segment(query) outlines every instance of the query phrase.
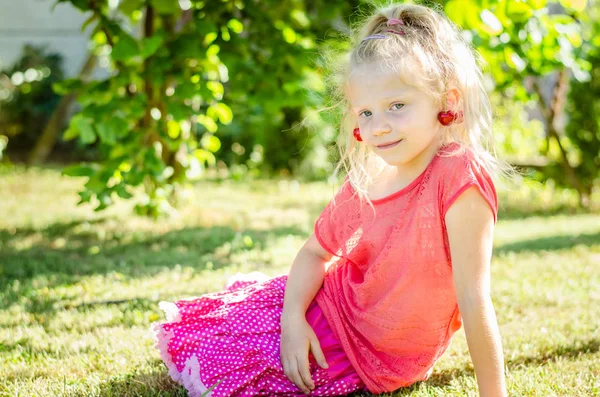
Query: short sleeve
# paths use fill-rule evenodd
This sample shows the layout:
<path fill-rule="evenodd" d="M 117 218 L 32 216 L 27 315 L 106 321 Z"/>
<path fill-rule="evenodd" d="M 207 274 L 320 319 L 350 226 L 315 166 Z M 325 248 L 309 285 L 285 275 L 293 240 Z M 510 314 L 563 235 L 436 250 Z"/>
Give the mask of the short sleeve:
<path fill-rule="evenodd" d="M 348 192 L 348 186 L 349 182 L 347 178 L 334 197 L 326 206 L 317 219 L 314 226 L 314 233 L 316 238 L 324 249 L 334 256 L 340 256 L 339 250 L 341 246 L 341 242 L 339 240 L 339 229 L 342 219 L 339 219 L 341 212 L 340 204 L 346 201 L 346 196 Z"/>
<path fill-rule="evenodd" d="M 495 223 L 497 222 L 498 204 L 498 199 L 497 194 L 493 180 L 487 171 L 480 163 L 476 161 L 471 153 L 467 151 L 463 154 L 445 158 L 443 167 L 445 168 L 442 173 L 443 177 L 440 183 L 440 192 L 441 214 L 444 219 L 448 210 L 461 194 L 469 188 L 475 186 L 488 204 L 493 213 Z"/>

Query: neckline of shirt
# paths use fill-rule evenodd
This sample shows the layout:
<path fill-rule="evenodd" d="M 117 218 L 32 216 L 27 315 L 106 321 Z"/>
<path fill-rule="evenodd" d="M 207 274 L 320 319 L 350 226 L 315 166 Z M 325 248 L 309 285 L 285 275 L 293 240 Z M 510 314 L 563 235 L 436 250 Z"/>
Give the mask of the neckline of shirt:
<path fill-rule="evenodd" d="M 426 174 L 434 164 L 440 156 L 440 153 L 444 150 L 442 149 L 447 149 L 455 143 L 450 143 L 439 148 L 438 151 L 422 173 L 417 176 L 413 181 L 406 186 L 399 190 L 381 198 L 377 199 L 371 199 L 370 201 L 374 204 L 380 204 L 400 196 L 410 191 L 419 184 Z M 353 193 L 357 193 L 356 191 L 348 179 L 348 184 Z"/>

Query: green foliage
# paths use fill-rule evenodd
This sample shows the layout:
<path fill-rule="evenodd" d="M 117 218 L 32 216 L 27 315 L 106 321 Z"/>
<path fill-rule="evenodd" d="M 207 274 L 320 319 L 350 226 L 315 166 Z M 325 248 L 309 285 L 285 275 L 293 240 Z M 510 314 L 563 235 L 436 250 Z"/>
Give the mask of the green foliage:
<path fill-rule="evenodd" d="M 4 152 L 8 143 L 8 138 L 4 135 L 0 135 L 0 161 L 2 160 L 4 156 Z"/>
<path fill-rule="evenodd" d="M 590 80 L 581 82 L 575 81 L 571 84 L 566 112 L 569 116 L 569 123 L 566 128 L 566 134 L 572 144 L 575 155 L 577 175 L 587 189 L 585 194 L 590 195 L 593 186 L 600 183 L 600 54 L 600 12 L 595 9 L 596 17 L 590 18 L 592 22 L 589 33 L 589 39 L 581 49 L 582 55 L 591 65 Z"/>
<path fill-rule="evenodd" d="M 541 0 L 522 1 L 518 2 L 509 0 L 472 2 L 461 0 L 449 0 L 444 7 L 449 17 L 471 33 L 472 41 L 487 63 L 497 91 L 501 91 L 510 107 L 513 100 L 528 105 L 535 103 L 546 119 L 545 134 L 539 134 L 539 130 L 525 130 L 519 126 L 509 131 L 500 126 L 501 144 L 505 147 L 513 143 L 511 158 L 528 157 L 534 164 L 541 156 L 548 165 L 536 167 L 536 177 L 541 180 L 553 179 L 560 185 L 578 189 L 583 205 L 589 201 L 589 195 L 598 178 L 598 138 L 593 136 L 597 128 L 597 111 L 592 111 L 598 92 L 587 91 L 595 55 L 600 44 L 593 34 L 585 31 L 593 23 L 597 26 L 598 13 L 596 5 L 586 0 L 563 0 L 556 2 Z M 536 89 L 536 80 L 548 74 L 559 74 L 567 68 L 573 78 L 574 91 L 572 95 L 577 97 L 576 104 L 571 104 L 566 114 L 574 117 L 569 131 L 563 134 L 547 124 L 554 124 L 554 119 L 549 121 L 547 115 L 559 114 L 563 111 L 560 96 L 557 104 L 546 99 L 544 103 L 540 90 Z M 514 121 L 516 115 L 511 113 L 503 121 Z M 580 129 L 583 124 L 588 126 L 584 130 Z"/>
<path fill-rule="evenodd" d="M 62 60 L 60 55 L 53 53 L 47 53 L 43 48 L 26 45 L 23 49 L 22 57 L 10 68 L 0 72 L 0 135 L 5 146 L 10 138 L 10 149 L 16 150 L 31 147 L 50 118 L 60 99 L 60 95 L 52 91 L 52 84 L 63 79 Z M 0 159 L 3 151 L 0 147 Z"/>
<path fill-rule="evenodd" d="M 589 70 L 589 62 L 578 57 L 576 50 L 581 44 L 581 26 L 580 19 L 585 16 L 584 12 L 587 1 L 561 2 L 562 6 L 567 7 L 566 13 L 550 12 L 561 8 L 558 4 L 544 0 L 518 1 L 501 0 L 497 1 L 493 0 L 474 2 L 463 0 L 450 0 L 445 5 L 445 11 L 449 18 L 472 34 L 472 41 L 489 65 L 489 71 L 494 80 L 497 89 L 502 91 L 509 87 L 515 87 L 514 97 L 524 99 L 529 96 L 522 82 L 525 76 L 542 76 L 565 66 L 573 69 L 577 78 L 584 78 L 586 70 Z"/>
<path fill-rule="evenodd" d="M 253 175 L 273 171 L 298 173 L 312 167 L 301 168 L 303 163 L 321 147 L 330 143 L 331 137 L 323 135 L 319 129 L 326 127 L 323 123 L 314 119 L 313 130 L 299 123 L 309 116 L 309 109 L 323 106 L 321 100 L 310 93 L 323 91 L 323 68 L 319 55 L 325 40 L 334 41 L 340 39 L 332 27 L 333 19 L 351 14 L 352 10 L 359 5 L 360 1 L 313 1 L 309 2 L 296 0 L 288 2 L 262 1 L 243 8 L 220 31 L 225 32 L 244 22 L 244 33 L 239 35 L 220 34 L 214 41 L 221 47 L 222 59 L 229 69 L 229 78 L 224 96 L 235 116 L 231 124 L 221 128 L 219 132 L 225 151 L 219 156 L 230 168 L 234 177 L 240 172 L 248 172 Z M 215 13 L 220 6 L 214 2 Z"/>
<path fill-rule="evenodd" d="M 168 211 L 173 203 L 175 187 L 199 176 L 207 165 L 213 165 L 221 143 L 215 135 L 219 124 L 229 124 L 232 118 L 231 110 L 222 100 L 223 92 L 222 83 L 227 80 L 227 69 L 218 56 L 219 47 L 205 38 L 216 30 L 216 25 L 203 17 L 204 2 L 194 1 L 185 24 L 176 18 L 182 13 L 178 2 L 153 0 L 144 1 L 122 1 L 116 14 L 106 2 L 70 1 L 79 9 L 93 12 L 88 22 L 94 24 L 93 39 L 98 54 L 108 53 L 114 72 L 107 80 L 84 83 L 78 80 L 68 80 L 55 85 L 56 92 L 77 92 L 82 111 L 74 116 L 63 138 L 67 140 L 77 139 L 84 145 L 97 144 L 102 158 L 98 163 L 68 168 L 65 175 L 87 175 L 86 189 L 80 193 L 81 203 L 97 198 L 96 210 L 102 210 L 112 204 L 114 195 L 124 198 L 131 198 L 131 188 L 140 185 L 145 186 L 146 198 L 136 206 L 137 213 L 156 216 Z M 125 29 L 126 24 L 143 24 L 143 37 L 136 37 Z M 176 30 L 175 23 L 182 23 Z"/>
<path fill-rule="evenodd" d="M 314 70 L 315 36 L 322 35 L 330 26 L 329 16 L 349 11 L 353 4 L 342 1 L 306 3 L 298 0 L 292 2 L 264 1 L 248 6 L 240 0 L 215 2 L 195 1 L 124 0 L 119 3 L 116 14 L 105 1 L 70 1 L 77 8 L 93 12 L 86 23 L 95 25 L 93 37 L 98 55 L 108 53 L 114 72 L 108 79 L 87 84 L 72 79 L 55 85 L 56 92 L 77 92 L 82 111 L 73 118 L 64 139 L 77 139 L 84 145 L 99 145 L 102 160 L 94 166 L 85 191 L 81 193 L 81 202 L 98 199 L 97 211 L 111 205 L 113 194 L 126 197 L 131 186 L 144 185 L 148 198 L 136 207 L 139 213 L 155 216 L 167 211 L 175 202 L 173 194 L 177 187 L 201 176 L 206 168 L 220 164 L 230 167 L 231 175 L 238 178 L 249 172 L 256 176 L 263 171 L 295 170 L 313 149 L 307 129 L 293 127 L 303 119 L 307 100 L 307 81 L 322 78 Z M 126 24 L 140 24 L 144 33 L 138 38 L 125 29 Z"/>
<path fill-rule="evenodd" d="M 544 125 L 540 120 L 534 119 L 529 121 L 529 113 L 536 105 L 534 101 L 523 102 L 515 100 L 513 94 L 514 90 L 512 87 L 507 89 L 504 93 L 498 92 L 494 92 L 490 93 L 490 98 L 495 117 L 495 123 L 493 127 L 494 137 L 495 143 L 501 158 L 506 159 L 512 163 L 519 164 L 530 162 L 536 159 L 540 159 L 545 141 Z"/>
<path fill-rule="evenodd" d="M 347 16 L 369 11 L 375 2 L 361 1 L 262 1 L 247 5 L 243 0 L 227 0 L 219 2 L 192 1 L 121 0 L 117 10 L 109 8 L 109 1 L 60 0 L 92 13 L 86 24 L 94 26 L 93 40 L 98 54 L 107 54 L 114 70 L 110 78 L 86 84 L 71 79 L 55 86 L 57 93 L 78 92 L 83 111 L 72 120 L 64 138 L 99 147 L 101 157 L 81 198 L 82 203 L 97 197 L 99 211 L 111 204 L 114 194 L 127 198 L 131 187 L 143 185 L 147 193 L 147 199 L 137 207 L 138 212 L 155 216 L 169 210 L 178 187 L 201 176 L 209 166 L 228 170 L 227 174 L 235 178 L 275 171 L 322 176 L 331 168 L 327 161 L 336 130 L 310 111 L 327 105 L 323 75 L 325 67 L 319 54 L 324 48 L 348 45 L 332 27 L 335 20 L 350 23 Z M 489 66 L 487 70 L 505 101 L 530 103 L 537 98 L 524 83 L 525 78 L 535 78 L 568 66 L 578 80 L 586 80 L 591 63 L 576 51 L 582 43 L 581 28 L 586 2 L 560 2 L 567 13 L 555 13 L 560 4 L 541 0 L 519 2 L 489 0 L 478 2 L 451 0 L 442 3 L 448 16 L 463 27 Z M 525 129 L 517 128 L 525 134 L 522 138 L 509 128 L 502 129 L 503 146 L 512 156 L 523 157 L 543 148 L 539 129 Z M 141 37 L 132 33 L 126 26 L 140 26 Z M 510 111 L 505 113 L 516 126 L 519 122 Z M 556 144 L 551 144 L 549 155 L 554 155 Z M 310 119 L 312 129 L 301 123 Z M 576 143 L 566 142 L 565 146 L 570 149 Z M 527 142 L 528 150 L 521 150 L 523 142 Z M 525 114 L 523 109 L 513 114 Z"/>

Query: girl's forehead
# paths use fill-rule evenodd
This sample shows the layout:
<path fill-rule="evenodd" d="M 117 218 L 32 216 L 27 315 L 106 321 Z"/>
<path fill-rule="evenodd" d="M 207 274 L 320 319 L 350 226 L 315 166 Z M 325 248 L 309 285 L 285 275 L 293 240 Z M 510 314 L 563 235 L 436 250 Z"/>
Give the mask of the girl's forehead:
<path fill-rule="evenodd" d="M 387 87 L 409 91 L 415 89 L 412 85 L 408 84 L 399 71 L 398 71 L 375 64 L 364 64 L 353 67 L 348 77 L 348 85 L 353 89 L 368 88 L 376 86 Z"/>
<path fill-rule="evenodd" d="M 418 90 L 413 86 L 406 83 L 399 73 L 389 69 L 374 65 L 365 64 L 355 67 L 350 73 L 348 80 L 348 93 L 350 101 L 354 103 L 361 102 L 361 99 L 372 100 L 380 97 L 385 98 L 401 94 L 416 94 Z"/>

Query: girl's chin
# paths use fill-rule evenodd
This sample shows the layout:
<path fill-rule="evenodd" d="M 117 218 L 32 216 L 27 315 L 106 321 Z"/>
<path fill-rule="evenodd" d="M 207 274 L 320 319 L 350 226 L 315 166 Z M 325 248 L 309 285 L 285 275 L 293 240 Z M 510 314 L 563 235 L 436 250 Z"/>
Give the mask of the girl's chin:
<path fill-rule="evenodd" d="M 400 159 L 396 158 L 388 158 L 381 156 L 380 157 L 384 162 L 390 166 L 397 167 L 397 166 L 401 166 L 406 163 Z"/>
<path fill-rule="evenodd" d="M 395 154 L 397 155 L 391 155 L 383 156 L 379 155 L 379 156 L 384 162 L 390 166 L 397 167 L 401 167 L 411 162 L 411 158 L 407 158 L 406 156 Z"/>

